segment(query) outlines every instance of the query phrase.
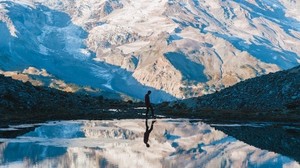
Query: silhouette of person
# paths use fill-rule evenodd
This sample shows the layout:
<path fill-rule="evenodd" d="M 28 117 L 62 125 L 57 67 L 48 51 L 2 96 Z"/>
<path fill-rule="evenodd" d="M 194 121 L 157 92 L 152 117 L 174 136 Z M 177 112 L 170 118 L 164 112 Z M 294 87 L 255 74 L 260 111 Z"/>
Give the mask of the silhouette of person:
<path fill-rule="evenodd" d="M 148 124 L 148 120 L 147 117 L 145 121 L 146 129 L 146 130 L 144 134 L 144 142 L 149 149 L 150 146 L 148 142 L 149 138 L 149 136 L 150 134 L 153 129 L 153 124 L 157 121 L 154 120 L 152 121 L 150 129 L 149 128 Z"/>
<path fill-rule="evenodd" d="M 152 116 L 153 118 L 154 116 L 154 111 L 150 101 L 150 97 L 151 91 L 149 90 L 145 96 L 145 100 L 146 110 L 146 117 L 148 117 L 149 108 L 151 110 Z"/>

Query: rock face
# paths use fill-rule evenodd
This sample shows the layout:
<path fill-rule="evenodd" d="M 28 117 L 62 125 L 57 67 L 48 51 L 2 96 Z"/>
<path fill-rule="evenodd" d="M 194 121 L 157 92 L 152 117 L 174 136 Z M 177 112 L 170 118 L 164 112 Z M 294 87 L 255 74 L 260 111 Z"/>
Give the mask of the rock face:
<path fill-rule="evenodd" d="M 191 108 L 198 109 L 206 109 L 239 110 L 256 111 L 271 110 L 292 108 L 290 109 L 300 108 L 300 66 L 288 70 L 282 71 L 243 81 L 233 86 L 216 93 L 197 98 L 193 98 L 181 101 Z"/>
<path fill-rule="evenodd" d="M 0 68 L 9 71 L 20 71 L 32 66 L 43 69 L 65 81 L 81 85 L 87 85 L 115 91 L 141 98 L 148 89 L 154 89 L 164 91 L 155 98 L 155 102 L 177 98 L 186 98 L 199 96 L 217 91 L 246 79 L 297 66 L 300 61 L 300 51 L 299 47 L 300 41 L 300 10 L 299 1 L 292 1 L 282 0 L 267 2 L 262 0 L 230 1 L 180 0 L 87 0 L 21 0 L 19 1 L 0 1 L 0 30 L 1 34 L 0 49 Z"/>

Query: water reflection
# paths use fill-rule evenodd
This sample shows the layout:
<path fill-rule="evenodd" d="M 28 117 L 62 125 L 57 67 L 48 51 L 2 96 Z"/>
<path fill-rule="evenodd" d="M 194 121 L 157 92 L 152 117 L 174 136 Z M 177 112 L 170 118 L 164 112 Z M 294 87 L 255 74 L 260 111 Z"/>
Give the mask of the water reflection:
<path fill-rule="evenodd" d="M 66 153 L 67 149 L 66 147 L 62 147 L 48 146 L 36 144 L 35 142 L 21 142 L 23 143 L 16 142 L 18 143 L 14 142 L 6 145 L 6 146 L 2 152 L 3 152 L 3 158 L 1 158 L 1 164 L 7 164 L 19 161 L 26 160 L 32 164 L 38 164 L 36 163 L 43 160 L 46 158 L 54 158 L 60 156 L 61 156 Z"/>
<path fill-rule="evenodd" d="M 0 167 L 92 167 L 199 167 L 291 167 L 295 168 L 300 167 L 299 163 L 289 158 L 273 152 L 262 150 L 246 144 L 217 130 L 202 122 L 189 122 L 189 120 L 165 120 L 121 120 L 99 121 L 71 121 L 47 123 L 24 135 L 13 139 L 9 139 L 0 145 Z M 147 148 L 146 144 L 151 144 L 151 148 Z"/>
<path fill-rule="evenodd" d="M 148 144 L 149 138 L 149 136 L 151 132 L 153 129 L 153 125 L 156 121 L 157 120 L 153 120 L 151 123 L 151 125 L 150 130 L 148 124 L 148 119 L 146 119 L 145 122 L 146 130 L 144 134 L 144 142 L 146 145 L 146 147 L 150 147 L 149 142 Z"/>
<path fill-rule="evenodd" d="M 41 161 L 42 161 L 46 158 L 53 158 L 64 155 L 67 151 L 67 147 L 60 147 L 44 144 L 59 139 L 65 138 L 69 139 L 81 137 L 84 137 L 84 133 L 80 129 L 82 123 L 78 122 L 67 123 L 61 122 L 50 122 L 48 123 L 34 129 L 34 131 L 29 132 L 18 138 L 18 141 L 14 142 L 13 143 L 13 139 L 10 143 L 1 144 L 2 155 L 0 155 L 0 163 L 4 165 L 8 165 L 12 163 L 21 161 L 28 162 L 27 165 L 36 164 Z"/>

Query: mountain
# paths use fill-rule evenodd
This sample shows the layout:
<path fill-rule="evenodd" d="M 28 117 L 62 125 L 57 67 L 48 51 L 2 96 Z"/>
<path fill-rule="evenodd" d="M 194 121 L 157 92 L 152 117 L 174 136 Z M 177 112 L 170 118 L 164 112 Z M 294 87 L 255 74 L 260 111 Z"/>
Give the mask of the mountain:
<path fill-rule="evenodd" d="M 194 0 L 155 0 L 151 1 L 143 0 L 91 0 L 87 1 L 61 0 L 0 0 L 0 68 L 4 71 L 22 71 L 31 67 L 42 69 L 69 83 L 123 93 L 133 97 L 142 99 L 147 90 L 153 90 L 153 102 L 200 96 L 220 90 L 241 81 L 266 74 L 295 67 L 300 64 L 300 10 L 300 2 L 293 0 L 248 0 L 216 1 Z"/>
<path fill-rule="evenodd" d="M 192 98 L 184 100 L 178 102 L 182 103 L 188 107 L 199 110 L 203 109 L 228 110 L 247 111 L 251 112 L 258 111 L 264 112 L 270 112 L 270 110 L 299 109 L 300 109 L 300 66 L 287 70 L 269 74 L 254 78 L 243 81 L 235 85 L 222 90 L 216 93 L 196 98 Z M 293 118 L 291 114 L 290 119 Z M 266 114 L 270 115 L 269 113 Z"/>

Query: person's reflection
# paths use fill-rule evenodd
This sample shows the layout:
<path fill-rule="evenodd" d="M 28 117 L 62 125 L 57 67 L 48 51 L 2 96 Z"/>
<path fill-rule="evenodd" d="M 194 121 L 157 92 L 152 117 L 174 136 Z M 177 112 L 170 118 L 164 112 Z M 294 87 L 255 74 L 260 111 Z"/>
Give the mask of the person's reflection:
<path fill-rule="evenodd" d="M 153 120 L 151 123 L 151 125 L 150 130 L 148 124 L 148 119 L 145 120 L 146 130 L 144 134 L 144 142 L 148 148 L 149 146 L 150 148 L 149 142 L 148 144 L 149 136 L 150 134 L 153 129 L 153 125 L 156 121 L 157 120 Z"/>

